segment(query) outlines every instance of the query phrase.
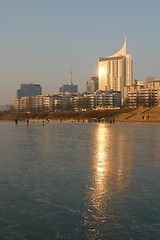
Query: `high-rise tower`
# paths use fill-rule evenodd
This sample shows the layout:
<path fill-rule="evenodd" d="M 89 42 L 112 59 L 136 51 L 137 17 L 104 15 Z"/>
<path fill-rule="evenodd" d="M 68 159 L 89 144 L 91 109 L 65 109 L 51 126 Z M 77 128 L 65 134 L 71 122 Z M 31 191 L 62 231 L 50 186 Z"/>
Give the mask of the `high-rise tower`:
<path fill-rule="evenodd" d="M 108 90 L 121 91 L 121 96 L 123 101 L 124 95 L 124 87 L 132 85 L 132 77 L 133 79 L 132 68 L 132 54 L 127 54 L 126 51 L 126 36 L 125 34 L 124 42 L 122 48 L 117 52 L 111 56 L 107 57 L 100 57 L 99 60 L 98 65 L 99 71 L 98 75 L 99 79 L 99 90 Z"/>
<path fill-rule="evenodd" d="M 22 97 L 29 97 L 38 95 L 42 95 L 42 88 L 40 84 L 34 84 L 30 83 L 28 84 L 21 84 L 20 89 L 17 90 L 17 98 L 20 99 Z"/>

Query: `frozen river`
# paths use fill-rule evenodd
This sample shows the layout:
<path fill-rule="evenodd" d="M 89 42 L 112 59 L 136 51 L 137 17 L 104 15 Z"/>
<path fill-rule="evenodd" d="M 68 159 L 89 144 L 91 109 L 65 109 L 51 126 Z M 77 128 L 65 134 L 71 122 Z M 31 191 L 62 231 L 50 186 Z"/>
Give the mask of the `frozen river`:
<path fill-rule="evenodd" d="M 27 126 L 25 122 L 19 122 L 17 126 L 12 122 L 0 122 L 0 131 L 1 135 L 0 144 L 0 239 L 25 240 L 49 240 L 53 239 L 80 240 L 160 240 L 160 234 L 160 140 L 160 124 L 141 124 L 117 123 L 113 124 L 101 123 L 45 123 L 44 127 L 41 123 L 31 123 Z"/>

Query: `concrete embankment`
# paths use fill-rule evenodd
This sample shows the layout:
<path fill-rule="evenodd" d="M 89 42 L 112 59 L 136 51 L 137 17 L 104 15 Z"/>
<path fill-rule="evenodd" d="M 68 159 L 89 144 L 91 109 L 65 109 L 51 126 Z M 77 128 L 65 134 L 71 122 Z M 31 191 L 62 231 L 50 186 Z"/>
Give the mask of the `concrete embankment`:
<path fill-rule="evenodd" d="M 121 113 L 116 116 L 115 117 L 116 121 L 119 122 L 160 122 L 160 108 L 158 107 L 152 107 L 150 108 L 143 108 L 133 109 L 131 112 L 127 113 Z"/>

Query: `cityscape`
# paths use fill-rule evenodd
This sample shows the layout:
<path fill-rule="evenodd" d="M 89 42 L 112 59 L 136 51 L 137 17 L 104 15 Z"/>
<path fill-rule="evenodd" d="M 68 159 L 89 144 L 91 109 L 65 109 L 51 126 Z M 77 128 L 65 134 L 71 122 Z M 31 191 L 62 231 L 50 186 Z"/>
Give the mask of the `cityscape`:
<path fill-rule="evenodd" d="M 122 48 L 113 55 L 106 57 L 99 57 L 98 66 L 98 76 L 92 76 L 86 83 L 86 90 L 82 92 L 78 92 L 78 85 L 73 84 L 72 73 L 72 68 L 70 71 L 70 84 L 63 84 L 63 86 L 59 88 L 59 93 L 50 93 L 43 95 L 42 92 L 42 86 L 39 84 L 31 84 L 23 83 L 17 91 L 17 97 L 13 103 L 13 108 L 15 112 L 33 112 L 38 111 L 42 112 L 47 111 L 55 112 L 60 111 L 81 111 L 103 109 L 132 108 L 160 106 L 160 80 L 155 80 L 153 76 L 146 77 L 143 81 L 133 80 L 133 63 L 132 54 L 128 54 L 126 48 L 127 42 L 125 34 Z"/>
<path fill-rule="evenodd" d="M 160 240 L 160 186 L 159 182 L 160 164 L 160 61 L 159 45 L 160 35 L 159 27 L 160 17 L 160 0 L 141 1 L 115 0 L 80 0 L 26 0 L 1 0 L 0 5 L 0 27 L 1 31 L 0 56 L 0 129 L 1 136 L 0 143 L 0 240 L 154 240 Z"/>

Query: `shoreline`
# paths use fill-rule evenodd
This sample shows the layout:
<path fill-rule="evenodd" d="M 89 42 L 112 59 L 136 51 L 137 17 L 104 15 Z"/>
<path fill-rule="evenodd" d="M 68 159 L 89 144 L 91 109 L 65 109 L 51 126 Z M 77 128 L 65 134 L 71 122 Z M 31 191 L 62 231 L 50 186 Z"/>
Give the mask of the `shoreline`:
<path fill-rule="evenodd" d="M 0 116 L 0 121 L 13 121 L 17 119 L 19 121 L 25 121 L 28 119 L 33 122 L 44 122 L 42 121 L 49 122 L 111 122 L 109 123 L 116 122 L 124 122 L 151 123 L 160 123 L 160 107 L 149 107 L 151 108 L 145 107 L 147 108 L 125 109 L 116 109 L 94 110 L 85 111 L 71 112 L 50 112 L 40 113 L 42 112 L 36 113 L 18 113 L 20 114 L 12 113 L 6 113 Z"/>
<path fill-rule="evenodd" d="M 47 125 L 45 124 L 54 123 L 99 123 L 114 124 L 119 123 L 128 124 L 132 123 L 137 124 L 143 123 L 141 124 L 151 124 L 155 123 L 156 124 L 160 124 L 160 121 L 158 120 L 148 120 L 130 121 L 116 121 L 116 120 L 113 122 L 105 121 L 91 121 L 87 119 L 77 121 L 76 119 L 51 119 L 48 121 L 45 119 L 33 119 L 31 118 L 27 124 L 27 120 L 22 120 L 20 118 L 17 122 L 17 126 L 19 122 L 20 123 L 26 123 L 26 125 L 28 125 L 34 123 L 41 123 Z M 11 119 L 0 119 L 0 122 L 15 122 L 15 120 Z"/>

